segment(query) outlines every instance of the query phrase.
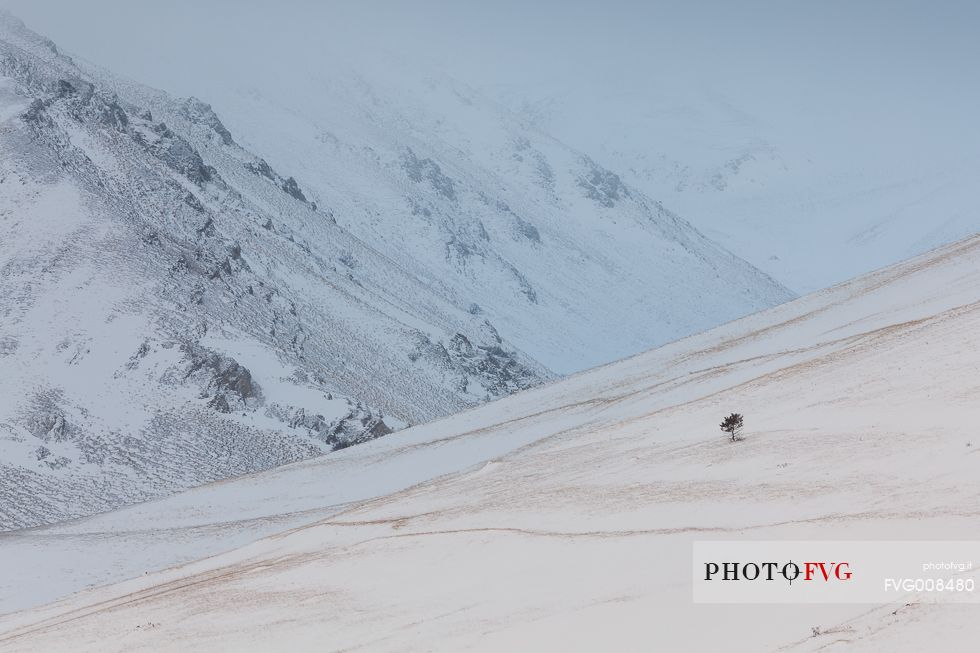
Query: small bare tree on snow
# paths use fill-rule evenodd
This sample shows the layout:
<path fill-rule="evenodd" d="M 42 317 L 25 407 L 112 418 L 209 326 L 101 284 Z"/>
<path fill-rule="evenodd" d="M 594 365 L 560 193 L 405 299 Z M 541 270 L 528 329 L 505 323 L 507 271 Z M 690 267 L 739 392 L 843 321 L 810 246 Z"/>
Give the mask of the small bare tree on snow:
<path fill-rule="evenodd" d="M 741 439 L 741 433 L 743 426 L 743 416 L 737 413 L 733 413 L 724 419 L 720 426 L 722 431 L 728 433 L 731 437 L 731 441 L 734 442 Z"/>

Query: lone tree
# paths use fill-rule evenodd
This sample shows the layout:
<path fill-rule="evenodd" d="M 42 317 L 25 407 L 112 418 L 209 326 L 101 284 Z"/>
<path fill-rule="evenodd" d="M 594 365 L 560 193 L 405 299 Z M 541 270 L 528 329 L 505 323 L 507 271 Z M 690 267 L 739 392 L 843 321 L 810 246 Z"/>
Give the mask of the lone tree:
<path fill-rule="evenodd" d="M 724 419 L 720 426 L 721 430 L 727 433 L 729 433 L 733 442 L 739 440 L 743 426 L 743 416 L 737 413 L 733 413 Z"/>

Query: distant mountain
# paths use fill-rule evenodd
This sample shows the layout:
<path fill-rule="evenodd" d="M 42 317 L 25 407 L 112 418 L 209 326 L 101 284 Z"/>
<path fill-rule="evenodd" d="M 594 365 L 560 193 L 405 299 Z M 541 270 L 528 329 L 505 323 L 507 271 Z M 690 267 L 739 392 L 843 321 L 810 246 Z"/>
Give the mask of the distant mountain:
<path fill-rule="evenodd" d="M 188 486 L 271 467 L 355 444 L 537 383 L 786 300 L 791 293 L 583 155 L 523 126 L 481 99 L 448 86 L 460 131 L 403 114 L 362 86 L 347 87 L 335 98 L 350 122 L 332 132 L 306 119 L 300 106 L 293 115 L 264 97 L 254 107 L 269 106 L 260 156 L 245 148 L 206 102 L 176 99 L 75 61 L 7 15 L 0 18 L 0 359 L 0 530 L 58 521 L 164 495 Z M 471 119 L 487 120 L 483 142 L 467 144 Z"/>
<path fill-rule="evenodd" d="M 980 232 L 980 214 L 974 208 L 975 189 L 980 178 L 980 161 L 965 135 L 957 147 L 942 148 L 944 129 L 932 123 L 923 126 L 920 134 L 896 132 L 887 147 L 877 140 L 883 127 L 867 128 L 873 120 L 854 117 L 831 136 L 809 127 L 812 118 L 801 114 L 790 120 L 792 128 L 770 124 L 779 111 L 743 110 L 720 94 L 682 88 L 593 89 L 585 86 L 561 90 L 515 88 L 497 89 L 502 102 L 528 122 L 589 153 L 602 164 L 617 170 L 625 183 L 665 202 L 700 230 L 799 293 L 816 290 Z M 846 149 L 848 130 L 862 129 L 875 132 L 876 148 L 856 141 L 851 150 Z M 915 156 L 901 153 L 901 143 L 920 143 L 925 139 L 932 147 Z M 796 114 L 782 109 L 781 121 Z M 908 144 L 905 152 L 917 152 L 918 147 Z M 598 122 L 608 116 L 617 116 L 615 121 Z M 890 147 L 900 151 L 889 156 Z"/>
<path fill-rule="evenodd" d="M 309 72 L 310 62 L 298 62 L 278 79 L 270 75 L 216 85 L 223 121 L 247 148 L 261 153 L 274 168 L 290 171 L 310 200 L 329 210 L 341 226 L 372 245 L 475 314 L 488 316 L 503 336 L 519 349 L 559 374 L 575 372 L 641 351 L 788 299 L 793 294 L 703 235 L 674 213 L 586 155 L 541 132 L 534 124 L 462 83 L 390 60 L 384 69 L 355 70 L 353 63 L 326 61 L 320 71 Z M 171 99 L 119 79 L 114 89 L 122 96 L 163 111 Z M 196 142 L 208 158 L 211 145 Z"/>

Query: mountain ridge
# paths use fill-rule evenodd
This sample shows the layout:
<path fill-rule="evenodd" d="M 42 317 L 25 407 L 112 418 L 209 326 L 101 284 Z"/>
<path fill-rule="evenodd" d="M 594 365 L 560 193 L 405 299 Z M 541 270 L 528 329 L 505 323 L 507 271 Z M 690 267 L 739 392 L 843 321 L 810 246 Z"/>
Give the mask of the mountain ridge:
<path fill-rule="evenodd" d="M 353 167 L 336 193 L 315 187 L 301 174 L 246 150 L 209 104 L 196 98 L 181 99 L 87 69 L 9 16 L 0 18 L 0 141 L 6 153 L 0 165 L 0 213 L 7 236 L 0 244 L 1 356 L 13 373 L 1 379 L 6 402 L 0 415 L 0 490 L 8 499 L 0 509 L 0 530 L 40 525 L 159 497 L 189 486 L 287 463 L 345 447 L 554 378 L 537 343 L 562 352 L 560 324 L 573 320 L 581 336 L 596 313 L 559 278 L 575 271 L 566 249 L 549 251 L 547 239 L 561 236 L 530 213 L 521 216 L 489 194 L 490 186 L 448 175 L 456 166 L 402 146 L 361 180 Z M 700 295 L 725 306 L 694 310 L 692 320 L 716 319 L 788 298 L 785 290 L 733 256 L 698 239 L 680 219 L 663 212 L 663 225 L 692 236 L 693 250 L 668 239 L 643 241 L 686 251 L 662 265 L 663 275 L 677 280 L 686 267 L 699 279 L 718 276 Z M 342 190 L 367 179 L 370 187 L 419 204 L 420 222 L 396 230 L 390 221 L 355 229 L 364 214 Z M 609 202 L 627 191 L 599 171 L 591 188 L 578 190 Z M 593 343 L 615 340 L 615 316 L 607 316 Z M 616 255 L 624 234 L 610 233 L 601 256 Z M 481 231 L 481 215 L 506 219 Z M 624 278 L 634 288 L 658 275 Z M 526 307 L 542 305 L 549 311 L 523 316 Z"/>

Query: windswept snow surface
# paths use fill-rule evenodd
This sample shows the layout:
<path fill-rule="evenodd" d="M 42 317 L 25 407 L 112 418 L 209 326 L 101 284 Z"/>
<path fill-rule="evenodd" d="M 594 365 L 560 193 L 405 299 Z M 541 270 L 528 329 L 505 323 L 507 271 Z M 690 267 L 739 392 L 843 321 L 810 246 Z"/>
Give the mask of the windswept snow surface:
<path fill-rule="evenodd" d="M 669 345 L 331 456 L 200 488 L 162 500 L 60 526 L 6 534 L 0 540 L 5 611 L 63 597 L 54 603 L 9 614 L 0 621 L 0 648 L 6 651 L 67 650 L 581 650 L 805 650 L 850 647 L 871 650 L 969 650 L 980 634 L 975 607 L 888 606 L 888 610 L 846 605 L 708 606 L 691 603 L 691 542 L 702 539 L 980 539 L 976 423 L 980 373 L 980 236 Z M 746 415 L 746 440 L 732 444 L 717 428 L 720 417 L 734 410 Z M 126 579 L 120 582 L 66 596 L 82 586 Z"/>

